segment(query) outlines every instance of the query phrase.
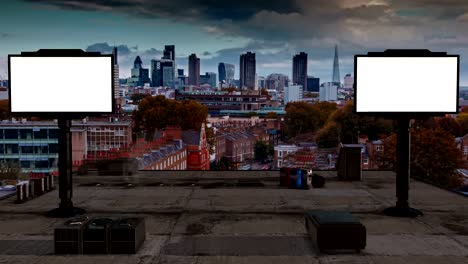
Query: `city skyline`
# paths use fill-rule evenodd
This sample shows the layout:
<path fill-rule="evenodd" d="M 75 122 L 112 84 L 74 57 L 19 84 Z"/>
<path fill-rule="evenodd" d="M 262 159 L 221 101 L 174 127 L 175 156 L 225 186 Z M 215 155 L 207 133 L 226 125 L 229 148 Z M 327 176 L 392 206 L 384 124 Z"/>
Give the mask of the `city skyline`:
<path fill-rule="evenodd" d="M 258 76 L 266 76 L 271 73 L 281 73 L 292 77 L 292 57 L 299 52 L 308 53 L 308 75 L 319 77 L 323 82 L 332 80 L 333 48 L 337 43 L 340 54 L 340 72 L 342 76 L 353 71 L 353 55 L 390 48 L 424 48 L 461 55 L 460 85 L 468 85 L 468 66 L 463 59 L 468 53 L 468 40 L 465 29 L 468 25 L 468 2 L 461 0 L 452 0 L 449 5 L 426 0 L 407 1 L 365 0 L 354 1 L 340 0 L 325 1 L 321 0 L 306 1 L 302 0 L 274 2 L 261 0 L 233 2 L 191 1 L 179 0 L 155 4 L 150 1 L 112 1 L 90 0 L 83 1 L 59 0 L 13 0 L 1 5 L 4 12 L 0 18 L 0 25 L 9 25 L 0 28 L 0 78 L 7 76 L 6 55 L 43 48 L 80 48 L 86 50 L 99 50 L 110 54 L 114 45 L 119 48 L 119 67 L 123 78 L 128 77 L 134 59 L 138 55 L 143 59 L 144 67 L 149 68 L 152 59 L 161 59 L 165 45 L 176 45 L 177 67 L 187 71 L 188 56 L 194 52 L 200 58 L 201 72 L 216 72 L 219 62 L 234 64 L 238 70 L 239 56 L 249 51 L 256 54 Z M 236 70 L 235 78 L 240 79 Z"/>

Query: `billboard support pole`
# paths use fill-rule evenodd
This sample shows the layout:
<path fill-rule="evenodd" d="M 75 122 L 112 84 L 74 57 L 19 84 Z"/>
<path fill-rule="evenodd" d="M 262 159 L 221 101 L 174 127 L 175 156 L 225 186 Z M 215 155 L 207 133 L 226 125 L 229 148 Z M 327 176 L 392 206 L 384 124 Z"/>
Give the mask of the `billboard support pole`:
<path fill-rule="evenodd" d="M 70 217 L 86 213 L 84 209 L 78 208 L 73 206 L 72 197 L 73 192 L 72 169 L 72 138 L 70 129 L 71 127 L 71 120 L 63 116 L 58 119 L 59 133 L 58 144 L 59 142 L 59 161 L 58 165 L 59 171 L 59 196 L 60 200 L 59 207 L 48 212 L 47 211 L 47 216 L 52 217 Z"/>
<path fill-rule="evenodd" d="M 409 192 L 410 168 L 410 133 L 409 129 L 410 117 L 401 117 L 397 119 L 397 137 L 396 152 L 397 156 L 396 171 L 396 194 L 397 200 L 395 206 L 384 210 L 384 214 L 389 216 L 408 217 L 416 217 L 424 214 L 420 211 L 410 207 L 408 202 Z"/>

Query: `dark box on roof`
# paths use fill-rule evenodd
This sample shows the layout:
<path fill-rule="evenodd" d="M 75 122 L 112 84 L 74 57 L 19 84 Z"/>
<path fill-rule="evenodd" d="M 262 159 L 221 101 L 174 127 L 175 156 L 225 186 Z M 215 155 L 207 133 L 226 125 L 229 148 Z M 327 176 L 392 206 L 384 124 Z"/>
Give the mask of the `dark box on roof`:
<path fill-rule="evenodd" d="M 111 254 L 136 254 L 138 250 L 143 243 L 146 237 L 145 224 L 144 218 L 122 218 L 116 221 L 112 224 L 110 233 L 111 247 Z"/>
<path fill-rule="evenodd" d="M 83 254 L 106 254 L 110 253 L 110 241 L 109 237 L 110 233 L 110 229 L 113 223 L 113 220 L 109 218 L 97 218 L 88 222 L 87 227 L 83 233 Z"/>
<path fill-rule="evenodd" d="M 348 212 L 313 210 L 305 213 L 305 222 L 306 228 L 314 244 L 320 251 L 348 249 L 355 250 L 358 252 L 366 247 L 366 231 L 365 226 L 361 224 L 359 220 Z"/>
<path fill-rule="evenodd" d="M 64 224 L 54 229 L 54 240 L 55 254 L 83 254 L 83 231 L 86 227 L 89 220 L 87 217 L 81 217 L 77 218 L 74 218 L 65 222 Z"/>

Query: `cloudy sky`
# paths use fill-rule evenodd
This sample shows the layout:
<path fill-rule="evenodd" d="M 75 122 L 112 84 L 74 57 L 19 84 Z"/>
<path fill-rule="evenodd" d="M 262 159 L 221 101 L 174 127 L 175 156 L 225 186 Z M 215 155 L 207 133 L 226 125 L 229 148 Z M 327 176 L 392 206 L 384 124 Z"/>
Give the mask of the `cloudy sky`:
<path fill-rule="evenodd" d="M 468 85 L 468 38 L 468 0 L 462 0 L 249 0 L 98 0 L 7 0 L 0 3 L 0 79 L 7 74 L 6 55 L 43 48 L 75 48 L 110 52 L 113 45 L 118 46 L 121 77 L 128 77 L 130 66 L 136 55 L 140 55 L 147 68 L 151 59 L 161 57 L 161 51 L 167 43 L 176 45 L 177 65 L 187 70 L 187 56 L 195 52 L 201 59 L 201 72 L 212 71 L 217 72 L 217 63 L 224 62 L 235 64 L 238 76 L 239 54 L 250 50 L 256 53 L 258 75 L 263 76 L 273 73 L 291 74 L 292 55 L 302 51 L 309 53 L 309 75 L 318 76 L 323 81 L 330 81 L 332 73 L 333 46 L 338 43 L 341 75 L 353 72 L 353 55 L 374 51 L 382 51 L 389 48 L 424 48 L 461 55 L 461 85 Z"/>

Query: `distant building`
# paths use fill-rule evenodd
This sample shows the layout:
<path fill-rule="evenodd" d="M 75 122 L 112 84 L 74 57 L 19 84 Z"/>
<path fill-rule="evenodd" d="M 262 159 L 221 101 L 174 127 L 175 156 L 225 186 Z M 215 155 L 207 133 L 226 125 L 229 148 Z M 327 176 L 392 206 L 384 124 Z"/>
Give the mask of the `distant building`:
<path fill-rule="evenodd" d="M 354 77 L 350 74 L 346 74 L 344 78 L 343 88 L 346 89 L 353 89 L 354 87 Z"/>
<path fill-rule="evenodd" d="M 301 147 L 294 145 L 278 145 L 274 147 L 274 161 L 273 165 L 275 169 L 278 169 L 282 167 L 283 165 L 283 159 L 286 158 L 287 155 L 291 153 L 294 153 L 301 149 Z"/>
<path fill-rule="evenodd" d="M 142 62 L 141 57 L 137 56 L 134 62 L 134 66 L 131 70 L 131 77 L 128 79 L 127 84 L 131 86 L 142 86 L 146 83 L 150 83 L 149 74 L 149 70 L 145 68 L 142 67 Z"/>
<path fill-rule="evenodd" d="M 114 66 L 114 84 L 113 82 L 114 88 L 114 98 L 119 98 L 119 88 L 120 84 L 119 75 L 118 54 L 118 52 L 117 47 L 114 47 L 113 50 Z"/>
<path fill-rule="evenodd" d="M 320 90 L 320 78 L 312 77 L 308 77 L 307 80 L 307 86 L 306 91 L 309 92 L 319 92 Z"/>
<path fill-rule="evenodd" d="M 327 82 L 328 83 L 324 83 L 320 86 L 319 99 L 321 101 L 337 101 L 338 99 L 338 93 L 339 83 Z"/>
<path fill-rule="evenodd" d="M 284 99 L 284 103 L 285 105 L 290 102 L 301 101 L 303 98 L 303 90 L 302 85 L 291 85 L 285 88 Z"/>
<path fill-rule="evenodd" d="M 303 87 L 307 87 L 307 79 L 308 61 L 308 57 L 307 53 L 301 52 L 300 53 L 294 56 L 293 59 L 293 75 L 292 80 L 294 84 L 297 84 L 302 86 Z"/>
<path fill-rule="evenodd" d="M 190 130 L 186 131 L 182 131 L 182 139 L 187 149 L 187 170 L 210 170 L 210 163 L 209 146 L 207 142 L 204 124 L 202 124 L 200 131 Z"/>
<path fill-rule="evenodd" d="M 8 85 L 9 81 L 7 80 L 0 80 L 0 87 L 4 87 L 8 88 Z"/>
<path fill-rule="evenodd" d="M 240 88 L 243 89 L 247 89 L 254 90 L 256 86 L 255 82 L 256 74 L 256 64 L 255 53 L 248 52 L 244 54 L 241 54 L 240 59 Z"/>
<path fill-rule="evenodd" d="M 256 111 L 266 106 L 267 102 L 267 97 L 263 95 L 256 91 L 252 94 L 248 94 L 246 90 L 242 93 L 231 94 L 220 92 L 184 92 L 178 91 L 176 94 L 176 100 L 194 100 L 207 107 L 210 115 L 218 116 L 222 110 L 233 110 Z"/>
<path fill-rule="evenodd" d="M 165 87 L 169 87 L 174 88 L 174 82 L 175 84 L 174 75 L 174 68 L 173 66 L 171 67 L 163 67 L 163 86 Z"/>
<path fill-rule="evenodd" d="M 266 87 L 266 81 L 265 77 L 261 76 L 258 76 L 257 79 L 258 88 L 261 89 L 266 89 L 267 85 Z"/>
<path fill-rule="evenodd" d="M 289 80 L 288 76 L 283 74 L 275 73 L 267 76 L 266 81 L 266 87 L 269 91 L 270 90 L 284 91 L 285 86 L 286 87 Z"/>
<path fill-rule="evenodd" d="M 336 83 L 340 83 L 341 79 L 340 78 L 339 64 L 338 51 L 337 45 L 335 45 L 335 49 L 333 65 L 333 69 L 332 82 Z"/>
<path fill-rule="evenodd" d="M 151 72 L 152 86 L 155 87 L 167 86 L 168 87 L 174 88 L 175 65 L 173 60 L 163 59 L 159 59 L 161 60 L 151 60 Z"/>
<path fill-rule="evenodd" d="M 219 63 L 218 66 L 219 82 L 223 82 L 223 80 L 226 84 L 231 85 L 233 84 L 235 71 L 235 67 L 233 64 L 223 63 Z"/>
<path fill-rule="evenodd" d="M 226 143 L 226 148 L 225 157 L 231 161 L 238 164 L 250 159 L 254 159 L 254 149 L 256 138 L 253 134 L 246 132 L 234 132 L 225 134 Z"/>
<path fill-rule="evenodd" d="M 200 60 L 201 59 L 197 58 L 196 54 L 191 54 L 188 59 L 188 67 L 189 71 L 188 80 L 188 84 L 191 85 L 199 86 L 200 84 Z"/>
<path fill-rule="evenodd" d="M 163 52 L 163 59 L 171 60 L 174 61 L 174 65 L 175 63 L 176 58 L 175 53 L 175 46 L 173 45 L 165 45 L 165 48 Z"/>
<path fill-rule="evenodd" d="M 184 76 L 184 69 L 177 69 L 178 76 Z"/>
<path fill-rule="evenodd" d="M 200 85 L 207 84 L 209 84 L 211 88 L 213 88 L 217 87 L 217 77 L 216 73 L 212 72 L 206 72 L 205 75 L 201 75 L 200 78 Z"/>

